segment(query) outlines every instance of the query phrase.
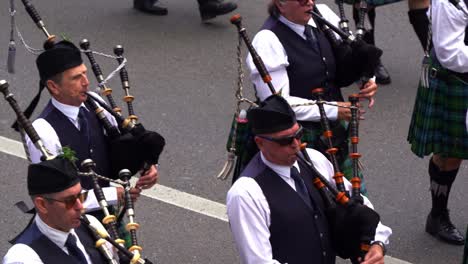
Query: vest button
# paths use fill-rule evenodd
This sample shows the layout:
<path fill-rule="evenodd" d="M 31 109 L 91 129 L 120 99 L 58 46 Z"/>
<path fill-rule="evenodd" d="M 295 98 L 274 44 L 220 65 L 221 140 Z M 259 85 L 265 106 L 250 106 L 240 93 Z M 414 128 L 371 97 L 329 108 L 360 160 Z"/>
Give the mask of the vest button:
<path fill-rule="evenodd" d="M 91 147 L 90 152 L 91 153 L 93 153 L 93 149 Z"/>
<path fill-rule="evenodd" d="M 324 57 L 322 58 L 325 63 L 326 59 L 326 58 Z"/>
<path fill-rule="evenodd" d="M 322 252 L 323 256 L 326 256 L 327 255 L 326 251 L 324 251 Z"/>

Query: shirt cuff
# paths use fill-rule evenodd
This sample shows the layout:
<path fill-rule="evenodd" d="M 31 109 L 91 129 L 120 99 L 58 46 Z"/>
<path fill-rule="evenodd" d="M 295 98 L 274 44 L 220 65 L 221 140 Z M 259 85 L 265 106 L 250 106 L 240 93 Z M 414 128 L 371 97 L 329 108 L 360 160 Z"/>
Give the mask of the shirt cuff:
<path fill-rule="evenodd" d="M 333 121 L 337 120 L 338 116 L 338 106 L 334 106 L 337 105 L 337 102 L 329 102 L 332 104 L 336 104 L 334 105 L 324 104 L 324 108 L 326 115 L 328 119 Z"/>
<path fill-rule="evenodd" d="M 89 190 L 88 196 L 86 200 L 83 204 L 84 209 L 85 207 L 85 212 L 90 212 L 95 211 L 100 209 L 100 207 L 99 203 L 93 190 Z M 102 189 L 108 205 L 117 205 L 118 201 L 117 195 L 117 191 L 116 187 L 104 187 Z"/>

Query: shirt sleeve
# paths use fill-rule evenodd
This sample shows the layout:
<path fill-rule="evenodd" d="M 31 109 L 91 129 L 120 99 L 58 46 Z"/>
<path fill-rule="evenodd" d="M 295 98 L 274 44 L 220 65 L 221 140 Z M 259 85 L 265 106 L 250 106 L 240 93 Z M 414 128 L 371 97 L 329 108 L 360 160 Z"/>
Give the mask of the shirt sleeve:
<path fill-rule="evenodd" d="M 279 264 L 279 262 L 273 259 L 272 248 L 269 240 L 270 236 L 269 225 L 270 227 L 270 213 L 267 201 L 262 192 L 260 186 L 256 183 L 254 179 L 247 177 L 240 177 L 234 184 L 227 195 L 227 211 L 230 227 L 238 250 L 240 254 L 241 262 L 245 264 Z"/>
<path fill-rule="evenodd" d="M 306 149 L 314 165 L 319 172 L 330 182 L 335 183 L 334 178 L 333 180 L 334 170 L 332 165 L 324 155 L 317 151 L 313 149 Z M 386 244 L 390 243 L 389 242 L 389 238 L 392 234 L 392 230 L 389 226 L 385 226 L 380 221 L 376 229 L 376 233 L 373 241 L 380 241 Z M 364 205 L 368 206 L 369 208 L 374 209 L 373 205 L 367 197 L 363 196 Z M 345 190 L 351 190 L 352 184 L 344 177 Z"/>
<path fill-rule="evenodd" d="M 309 103 L 314 103 L 315 101 L 289 95 L 290 93 L 289 80 L 286 67 L 289 67 L 288 57 L 281 43 L 275 34 L 269 30 L 261 30 L 253 39 L 252 44 L 264 63 L 273 81 L 271 81 L 276 92 L 281 91 L 281 95 L 287 100 L 290 105 L 304 104 Z M 247 65 L 251 73 L 250 77 L 255 88 L 257 97 L 262 101 L 272 94 L 267 84 L 263 82 L 263 80 L 253 62 L 252 56 L 249 54 L 247 58 Z M 320 121 L 320 113 L 316 105 L 305 105 L 292 107 L 298 120 L 309 121 Z M 336 120 L 338 111 L 337 107 L 334 106 L 324 105 L 327 116 L 332 120 Z"/>
<path fill-rule="evenodd" d="M 326 20 L 337 27 L 339 26 L 340 19 L 333 10 L 329 8 L 326 4 L 317 4 L 317 7 L 320 12 L 325 20 Z M 334 32 L 337 38 L 340 39 L 341 37 L 335 32 Z"/>
<path fill-rule="evenodd" d="M 5 264 L 41 264 L 43 263 L 39 256 L 38 255 L 32 248 L 25 244 L 14 244 L 8 251 L 4 257 L 2 263 Z"/>
<path fill-rule="evenodd" d="M 468 24 L 468 18 L 458 9 L 446 0 L 441 0 L 439 1 L 434 1 L 432 9 L 432 35 L 435 52 L 439 61 L 443 67 L 461 73 L 468 72 L 468 46 L 464 44 L 465 30 Z M 466 8 L 464 1 L 459 2 L 465 10 Z"/>
<path fill-rule="evenodd" d="M 59 140 L 58 136 L 55 131 L 52 127 L 45 119 L 39 118 L 32 123 L 33 126 L 45 147 L 51 154 L 55 156 L 62 148 L 61 144 Z M 31 140 L 28 135 L 25 135 L 26 144 L 29 154 L 29 158 L 32 163 L 38 163 L 41 161 L 42 153 L 34 144 Z"/>
<path fill-rule="evenodd" d="M 83 204 L 83 208 L 84 207 L 86 212 L 90 212 L 98 210 L 100 210 L 100 206 L 93 190 L 89 190 L 88 196 L 86 200 Z M 102 189 L 106 198 L 108 205 L 117 205 L 118 203 L 117 191 L 116 187 L 103 187 Z"/>

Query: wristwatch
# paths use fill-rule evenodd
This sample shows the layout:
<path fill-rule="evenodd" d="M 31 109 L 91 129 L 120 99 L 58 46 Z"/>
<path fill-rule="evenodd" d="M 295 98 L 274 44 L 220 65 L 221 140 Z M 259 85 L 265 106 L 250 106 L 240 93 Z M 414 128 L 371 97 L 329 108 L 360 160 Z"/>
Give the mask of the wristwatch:
<path fill-rule="evenodd" d="M 372 245 L 379 245 L 382 249 L 384 257 L 386 254 L 386 247 L 384 243 L 380 241 L 375 241 L 370 244 Z"/>

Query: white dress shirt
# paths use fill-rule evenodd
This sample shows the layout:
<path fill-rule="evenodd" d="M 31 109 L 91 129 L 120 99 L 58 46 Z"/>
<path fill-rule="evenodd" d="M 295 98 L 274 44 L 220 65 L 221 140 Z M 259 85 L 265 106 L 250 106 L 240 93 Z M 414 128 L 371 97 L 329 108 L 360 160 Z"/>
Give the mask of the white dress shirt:
<path fill-rule="evenodd" d="M 43 118 L 37 118 L 32 124 L 45 146 L 51 153 L 53 155 L 58 155 L 62 148 L 58 135 L 52 126 Z M 79 107 L 63 104 L 52 98 L 51 99 L 52 104 L 61 112 L 80 130 L 78 118 Z M 30 159 L 32 163 L 40 163 L 42 154 L 36 147 L 27 134 L 25 137 Z M 100 207 L 95 196 L 94 191 L 90 190 L 88 195 L 88 199 L 83 203 L 84 208 L 88 212 L 100 209 Z M 118 202 L 117 191 L 115 187 L 104 187 L 103 190 L 106 199 L 110 205 L 116 205 Z M 104 111 L 111 124 L 117 126 L 115 119 L 106 111 Z M 85 107 L 83 103 L 81 107 Z"/>
<path fill-rule="evenodd" d="M 464 44 L 465 30 L 468 24 L 468 17 L 447 0 L 438 0 L 436 1 L 432 1 L 432 34 L 434 49 L 438 59 L 442 66 L 453 71 L 461 73 L 468 72 L 468 46 Z M 468 10 L 464 1 L 459 1 L 459 4 L 466 10 Z M 431 10 L 427 12 L 430 14 Z"/>
<path fill-rule="evenodd" d="M 290 105 L 307 103 L 315 101 L 289 95 L 290 93 L 289 80 L 286 67 L 289 67 L 288 57 L 284 48 L 276 35 L 272 31 L 264 29 L 258 32 L 254 38 L 252 44 L 263 61 L 272 78 L 272 83 L 277 91 L 281 91 L 281 95 L 288 101 Z M 255 87 L 257 95 L 262 102 L 266 98 L 271 95 L 270 89 L 263 81 L 254 63 L 250 54 L 247 56 L 247 65 L 251 73 L 250 77 Z M 303 121 L 320 121 L 320 113 L 316 105 L 310 106 L 302 106 L 292 107 L 296 114 L 297 119 Z M 318 4 L 317 7 L 324 18 L 333 24 L 338 25 L 340 19 L 329 7 L 323 4 Z M 284 17 L 280 15 L 279 20 L 295 32 L 304 39 L 306 39 L 304 32 L 305 28 L 304 25 L 295 24 Z M 331 120 L 336 120 L 338 116 L 338 107 L 328 105 L 324 105 L 325 110 L 327 117 Z M 314 20 L 310 19 L 308 24 L 315 28 L 317 27 Z"/>
<path fill-rule="evenodd" d="M 273 259 L 269 228 L 271 223 L 270 210 L 268 203 L 260 187 L 254 179 L 249 177 L 240 177 L 232 186 L 227 195 L 227 212 L 231 229 L 242 263 L 251 264 L 267 264 L 280 263 Z M 333 169 L 332 165 L 322 153 L 312 149 L 306 149 L 316 169 L 331 182 L 334 183 L 333 176 Z M 290 167 L 277 165 L 270 162 L 261 154 L 261 158 L 263 162 L 283 179 L 291 188 L 295 190 L 295 185 L 294 181 L 290 176 Z M 377 227 L 374 241 L 381 241 L 388 245 L 388 239 L 392 232 L 390 228 L 380 223 Z M 351 183 L 344 178 L 346 190 L 351 190 Z M 373 209 L 371 202 L 363 196 L 365 205 Z M 297 162 L 293 165 L 300 170 Z"/>
<path fill-rule="evenodd" d="M 67 254 L 69 254 L 67 248 L 65 244 L 69 234 L 71 233 L 76 236 L 77 241 L 76 242 L 78 247 L 82 252 L 86 258 L 88 263 L 91 264 L 93 263 L 90 258 L 74 229 L 70 230 L 70 232 L 64 232 L 53 228 L 44 223 L 40 217 L 36 215 L 34 220 L 39 230 L 43 234 Z M 43 263 L 39 256 L 32 248 L 25 244 L 15 244 L 10 248 L 6 254 L 3 259 L 3 264 L 39 264 Z M 93 216 L 87 215 L 87 217 L 93 226 L 97 227 L 101 230 L 105 230 L 101 223 Z M 106 243 L 106 246 L 110 249 L 108 250 L 113 250 L 110 244 Z"/>

